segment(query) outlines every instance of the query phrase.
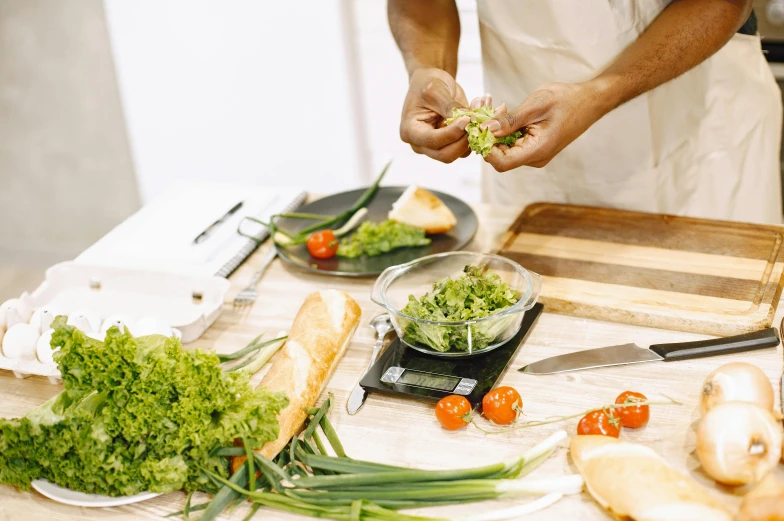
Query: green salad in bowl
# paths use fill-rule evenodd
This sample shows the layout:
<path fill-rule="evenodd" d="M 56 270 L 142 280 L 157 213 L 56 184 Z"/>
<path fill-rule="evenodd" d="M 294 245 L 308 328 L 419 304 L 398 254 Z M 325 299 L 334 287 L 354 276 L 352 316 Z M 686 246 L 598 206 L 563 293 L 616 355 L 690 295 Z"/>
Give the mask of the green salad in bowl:
<path fill-rule="evenodd" d="M 504 344 L 518 332 L 525 311 L 535 304 L 541 285 L 541 277 L 509 259 L 500 256 L 468 252 L 452 252 L 422 258 L 407 264 L 390 268 L 383 273 L 376 282 L 371 299 L 388 309 L 397 334 L 404 343 L 418 350 L 440 356 L 466 356 L 484 352 Z"/>

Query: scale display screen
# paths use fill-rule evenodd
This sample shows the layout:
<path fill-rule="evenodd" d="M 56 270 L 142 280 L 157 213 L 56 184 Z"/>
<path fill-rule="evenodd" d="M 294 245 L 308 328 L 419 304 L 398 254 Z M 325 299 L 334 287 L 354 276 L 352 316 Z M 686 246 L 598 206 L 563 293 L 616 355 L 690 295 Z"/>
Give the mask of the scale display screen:
<path fill-rule="evenodd" d="M 425 373 L 411 370 L 405 370 L 402 375 L 398 378 L 396 383 L 398 383 L 450 392 L 454 390 L 461 378 L 442 375 Z"/>

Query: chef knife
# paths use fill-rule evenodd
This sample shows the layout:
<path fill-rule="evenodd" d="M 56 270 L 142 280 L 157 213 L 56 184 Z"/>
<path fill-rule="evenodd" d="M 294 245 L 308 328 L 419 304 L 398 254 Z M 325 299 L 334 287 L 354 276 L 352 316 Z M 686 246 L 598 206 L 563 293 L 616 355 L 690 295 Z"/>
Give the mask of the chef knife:
<path fill-rule="evenodd" d="M 779 336 L 776 328 L 772 327 L 763 330 L 734 336 L 698 341 L 650 345 L 649 349 L 642 348 L 633 343 L 579 351 L 544 359 L 522 367 L 518 371 L 529 374 L 548 374 L 627 364 L 658 361 L 667 362 L 735 353 L 777 346 L 779 342 Z"/>

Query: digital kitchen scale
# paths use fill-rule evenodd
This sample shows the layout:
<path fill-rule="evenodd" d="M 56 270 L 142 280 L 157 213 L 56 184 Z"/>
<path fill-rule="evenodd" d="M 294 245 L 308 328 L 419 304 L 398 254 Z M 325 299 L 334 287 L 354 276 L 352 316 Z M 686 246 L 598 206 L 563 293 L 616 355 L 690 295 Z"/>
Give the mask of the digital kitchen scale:
<path fill-rule="evenodd" d="M 486 393 L 493 388 L 516 355 L 525 338 L 542 311 L 542 304 L 536 304 L 530 310 L 526 311 L 519 332 L 504 345 L 486 353 L 466 358 L 442 358 L 426 354 L 407 347 L 396 337 L 362 379 L 359 384 L 367 391 L 409 395 L 416 397 L 435 401 L 451 394 L 464 395 L 472 405 L 478 405 Z"/>

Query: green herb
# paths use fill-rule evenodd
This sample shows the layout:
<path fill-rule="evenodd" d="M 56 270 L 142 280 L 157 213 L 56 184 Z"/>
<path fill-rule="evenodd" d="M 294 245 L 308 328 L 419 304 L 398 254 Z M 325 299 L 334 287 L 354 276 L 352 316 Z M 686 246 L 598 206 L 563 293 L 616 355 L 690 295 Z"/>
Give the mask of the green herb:
<path fill-rule="evenodd" d="M 256 236 L 242 232 L 242 224 L 246 220 L 265 226 L 276 244 L 287 247 L 305 243 L 311 233 L 316 231 L 339 226 L 343 223 L 347 223 L 372 200 L 379 188 L 381 181 L 391 165 L 391 160 L 385 166 L 374 182 L 364 191 L 351 208 L 338 215 L 303 214 L 299 213 L 277 214 L 270 217 L 269 222 L 265 222 L 255 218 L 247 216 L 242 219 L 238 226 L 237 233 L 260 244 L 262 242 Z M 276 219 L 282 217 L 297 219 L 316 220 L 316 223 L 294 233 L 279 228 Z M 336 231 L 344 230 L 347 234 L 349 229 L 343 226 Z M 338 232 L 335 236 L 341 236 Z"/>
<path fill-rule="evenodd" d="M 228 476 L 227 460 L 211 452 L 231 444 L 235 438 L 243 438 L 256 447 L 278 437 L 277 413 L 288 404 L 284 395 L 250 387 L 248 372 L 223 372 L 218 356 L 199 350 L 184 350 L 176 338 L 154 335 L 136 338 L 114 326 L 108 331 L 103 343 L 66 324 L 66 317 L 58 317 L 53 324 L 52 346 L 60 348 L 54 355 L 62 376 L 65 390 L 22 418 L 0 421 L 0 481 L 28 490 L 32 480 L 42 478 L 76 491 L 114 496 L 135 494 L 145 491 L 162 492 L 208 488 L 210 481 L 201 470 L 206 468 L 218 476 Z"/>
<path fill-rule="evenodd" d="M 495 116 L 495 110 L 490 106 L 483 106 L 472 110 L 468 109 L 453 108 L 453 116 L 445 121 L 447 125 L 461 117 L 468 116 L 471 120 L 466 127 L 470 149 L 479 154 L 485 157 L 489 154 L 494 144 L 504 144 L 511 147 L 522 135 L 521 131 L 517 131 L 504 137 L 497 138 L 487 129 L 480 128 L 481 124 Z"/>
<path fill-rule="evenodd" d="M 447 521 L 441 517 L 427 517 L 398 512 L 404 509 L 451 505 L 491 499 L 535 495 L 543 498 L 514 507 L 457 518 L 461 521 L 497 521 L 514 518 L 550 505 L 564 494 L 574 494 L 582 491 L 583 481 L 579 475 L 563 476 L 538 480 L 517 479 L 540 466 L 566 436 L 565 431 L 558 431 L 519 456 L 507 461 L 476 468 L 449 470 L 421 470 L 356 460 L 341 455 L 342 446 L 326 415 L 333 399 L 331 395 L 320 408 L 310 408 L 304 432 L 293 439 L 281 454 L 292 454 L 291 459 L 279 458 L 275 463 L 254 452 L 253 457 L 271 486 L 263 490 L 246 489 L 247 479 L 226 479 L 204 469 L 215 481 L 224 484 L 199 521 L 210 521 L 216 518 L 235 495 L 242 495 L 256 505 L 300 515 L 346 521 Z M 315 437 L 317 428 L 321 428 L 337 456 L 311 454 L 307 448 Z M 247 464 L 241 469 L 247 475 Z"/>
<path fill-rule="evenodd" d="M 518 301 L 519 297 L 497 273 L 471 265 L 464 267 L 464 275 L 455 279 L 448 278 L 435 282 L 432 290 L 418 299 L 412 295 L 401 313 L 414 318 L 440 322 L 455 322 L 473 320 L 489 316 L 512 306 Z M 404 330 L 404 338 L 407 342 L 423 344 L 443 353 L 451 348 L 467 352 L 470 342 L 472 351 L 485 348 L 509 326 L 514 317 L 502 317 L 495 320 L 488 320 L 469 325 L 448 326 L 420 323 L 401 318 L 401 324 Z"/>
<path fill-rule="evenodd" d="M 426 235 L 424 230 L 405 224 L 389 220 L 379 223 L 375 223 L 367 221 L 362 223 L 355 233 L 345 240 L 341 242 L 338 248 L 337 255 L 342 257 L 355 258 L 362 255 L 375 256 L 403 247 L 415 247 L 428 245 L 432 242 Z"/>

